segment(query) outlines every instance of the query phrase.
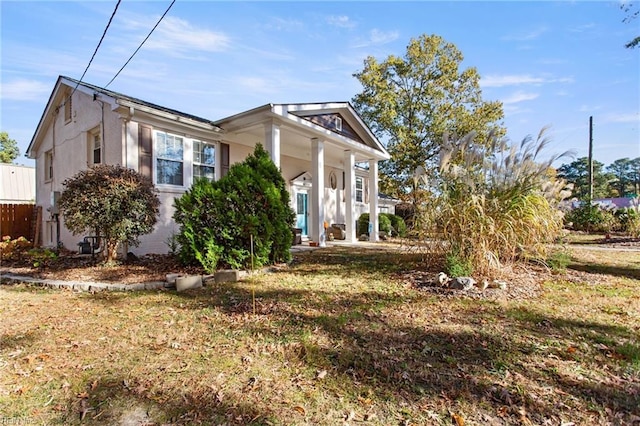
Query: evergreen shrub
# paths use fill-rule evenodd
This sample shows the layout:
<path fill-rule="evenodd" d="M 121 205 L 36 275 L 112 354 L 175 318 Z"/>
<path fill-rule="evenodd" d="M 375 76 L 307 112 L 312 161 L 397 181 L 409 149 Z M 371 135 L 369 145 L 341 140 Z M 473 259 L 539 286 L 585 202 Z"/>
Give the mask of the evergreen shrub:
<path fill-rule="evenodd" d="M 248 156 L 243 162 L 232 165 L 227 175 L 214 182 L 204 179 L 197 180 L 189 190 L 174 202 L 175 207 L 174 220 L 181 226 L 177 237 L 180 247 L 180 257 L 183 262 L 189 264 L 199 263 L 208 273 L 212 273 L 220 264 L 233 268 L 260 267 L 270 263 L 290 261 L 291 257 L 290 251 L 293 235 L 291 229 L 295 216 L 290 206 L 289 196 L 282 175 L 262 146 L 257 145 L 253 154 Z M 252 238 L 253 242 L 253 263 L 251 257 Z"/>

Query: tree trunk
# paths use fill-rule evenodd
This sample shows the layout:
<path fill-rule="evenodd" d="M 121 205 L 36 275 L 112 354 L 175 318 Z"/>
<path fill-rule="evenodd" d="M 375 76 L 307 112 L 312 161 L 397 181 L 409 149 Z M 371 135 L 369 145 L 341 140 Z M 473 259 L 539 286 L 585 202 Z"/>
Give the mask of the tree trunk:
<path fill-rule="evenodd" d="M 118 249 L 119 245 L 118 241 L 112 240 L 106 240 L 105 243 L 105 252 L 104 254 L 106 263 L 111 263 L 117 260 L 118 256 Z"/>

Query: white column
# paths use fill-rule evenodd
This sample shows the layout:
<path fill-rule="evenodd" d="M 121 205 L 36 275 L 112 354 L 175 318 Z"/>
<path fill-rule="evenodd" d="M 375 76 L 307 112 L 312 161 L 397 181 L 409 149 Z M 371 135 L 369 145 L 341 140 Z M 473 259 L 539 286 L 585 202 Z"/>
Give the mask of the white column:
<path fill-rule="evenodd" d="M 378 212 L 378 164 L 377 160 L 369 160 L 369 204 L 370 222 L 372 223 L 373 229 L 370 235 L 370 241 L 374 242 L 378 240 L 379 235 L 378 230 L 379 225 Z"/>
<path fill-rule="evenodd" d="M 353 151 L 344 151 L 344 180 L 345 202 L 345 213 L 346 235 L 346 241 L 353 242 L 357 240 L 354 212 L 355 194 L 354 188 L 355 182 L 355 155 Z"/>
<path fill-rule="evenodd" d="M 324 195 L 324 143 L 316 138 L 311 138 L 312 183 L 311 196 L 311 240 L 320 243 L 321 247 L 325 245 L 326 237 L 324 227 L 325 216 Z"/>
<path fill-rule="evenodd" d="M 265 150 L 270 153 L 271 159 L 278 168 L 280 168 L 280 126 L 272 122 L 265 124 Z"/>

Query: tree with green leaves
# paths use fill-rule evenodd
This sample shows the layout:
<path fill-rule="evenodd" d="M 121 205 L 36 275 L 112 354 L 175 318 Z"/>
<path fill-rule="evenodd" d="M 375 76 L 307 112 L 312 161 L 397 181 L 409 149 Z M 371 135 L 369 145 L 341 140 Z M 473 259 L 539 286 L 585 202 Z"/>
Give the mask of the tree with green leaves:
<path fill-rule="evenodd" d="M 19 149 L 17 145 L 17 142 L 9 137 L 8 133 L 3 131 L 4 132 L 0 132 L 0 163 L 12 163 L 19 155 Z"/>
<path fill-rule="evenodd" d="M 627 2 L 623 2 L 620 7 L 626 15 L 622 22 L 629 23 L 634 21 L 640 14 L 640 10 L 637 6 L 637 3 Z M 636 36 L 630 41 L 624 47 L 631 49 L 640 46 L 640 36 Z"/>
<path fill-rule="evenodd" d="M 150 179 L 131 169 L 118 165 L 98 165 L 80 172 L 63 182 L 64 188 L 59 201 L 59 207 L 64 218 L 64 225 L 75 235 L 86 233 L 99 236 L 104 244 L 103 254 L 107 264 L 117 260 L 119 247 L 123 243 L 138 245 L 140 236 L 151 233 L 157 220 L 160 202 L 156 189 Z"/>
<path fill-rule="evenodd" d="M 589 197 L 589 163 L 587 157 L 582 157 L 568 164 L 562 164 L 557 170 L 558 177 L 564 179 L 569 183 L 574 185 L 572 196 L 581 200 L 587 200 Z M 614 179 L 612 174 L 603 172 L 604 164 L 594 159 L 593 164 L 593 198 L 604 198 L 612 195 L 609 189 L 609 182 Z"/>
<path fill-rule="evenodd" d="M 614 161 L 613 163 L 606 167 L 606 170 L 613 175 L 614 179 L 611 183 L 611 185 L 615 190 L 617 197 L 624 197 L 634 191 L 634 179 L 632 166 L 633 166 L 632 160 L 628 158 L 622 158 Z"/>
<path fill-rule="evenodd" d="M 411 40 L 403 57 L 392 55 L 381 61 L 369 56 L 364 63 L 364 69 L 354 75 L 362 85 L 363 91 L 352 99 L 354 106 L 379 139 L 386 143 L 391 159 L 381 164 L 380 189 L 388 194 L 405 199 L 415 197 L 413 175 L 419 165 L 430 171 L 436 171 L 437 155 L 445 133 L 464 135 L 475 130 L 477 136 L 474 143 L 481 144 L 487 143 L 490 129 L 503 133 L 500 122 L 504 116 L 501 102 L 484 102 L 479 84 L 480 76 L 475 68 L 459 69 L 464 56 L 453 44 L 436 35 L 424 35 Z"/>

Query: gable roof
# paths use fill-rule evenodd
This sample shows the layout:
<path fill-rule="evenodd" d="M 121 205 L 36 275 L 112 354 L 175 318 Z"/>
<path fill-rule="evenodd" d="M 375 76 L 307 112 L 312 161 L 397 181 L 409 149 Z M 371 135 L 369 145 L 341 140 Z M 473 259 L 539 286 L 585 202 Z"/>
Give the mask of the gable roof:
<path fill-rule="evenodd" d="M 270 119 L 276 119 L 281 123 L 305 129 L 319 137 L 330 139 L 348 149 L 355 149 L 363 153 L 370 158 L 374 158 L 378 160 L 388 160 L 390 156 L 386 149 L 369 128 L 349 102 L 326 102 L 319 103 L 266 104 L 216 121 L 215 124 L 225 129 L 225 132 L 229 133 L 262 123 Z M 330 118 L 340 117 L 343 123 L 341 131 L 331 124 Z"/>
<path fill-rule="evenodd" d="M 114 109 L 120 106 L 133 106 L 142 107 L 149 112 L 153 114 L 170 114 L 208 127 L 211 131 L 222 132 L 222 129 L 214 124 L 213 121 L 173 109 L 165 107 L 130 96 L 71 78 L 64 76 L 59 76 L 50 96 L 31 141 L 27 149 L 26 156 L 34 159 L 32 151 L 40 133 L 46 125 L 53 111 L 59 109 L 61 105 L 54 105 L 54 102 L 63 88 L 65 86 L 77 91 L 91 95 L 99 94 L 105 96 Z"/>

